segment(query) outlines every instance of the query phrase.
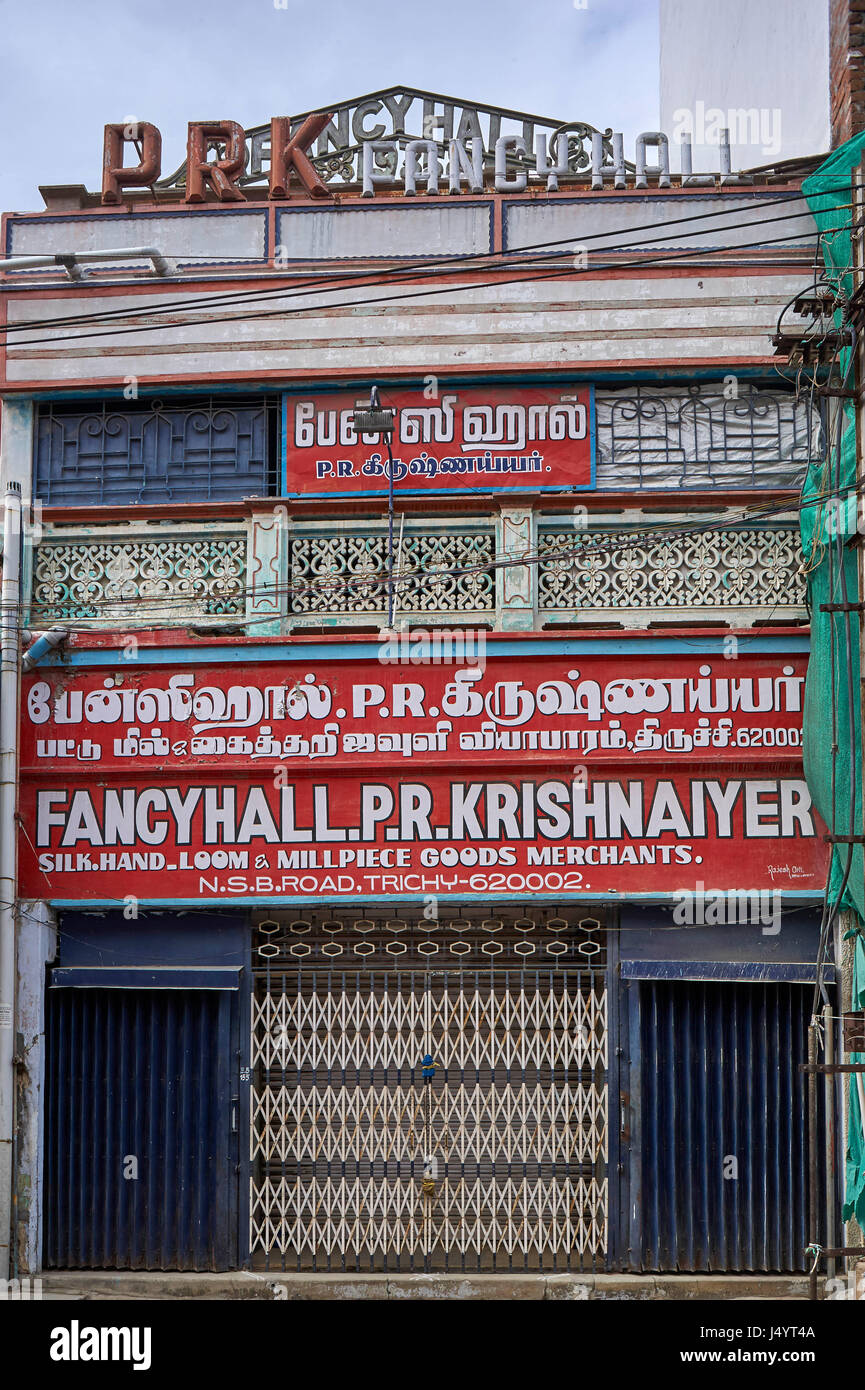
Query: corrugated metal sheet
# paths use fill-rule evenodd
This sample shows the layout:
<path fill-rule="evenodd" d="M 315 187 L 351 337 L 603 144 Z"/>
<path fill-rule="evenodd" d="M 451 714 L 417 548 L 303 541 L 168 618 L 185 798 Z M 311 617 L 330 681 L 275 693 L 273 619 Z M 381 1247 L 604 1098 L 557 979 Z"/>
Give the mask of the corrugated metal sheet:
<path fill-rule="evenodd" d="M 208 208 L 193 211 L 187 207 L 154 213 L 145 211 L 109 213 L 46 218 L 44 213 L 10 217 L 8 221 L 5 256 L 55 254 L 60 249 L 78 253 L 126 247 L 156 246 L 163 248 L 182 266 L 191 262 L 198 268 L 203 242 L 207 248 L 208 259 L 215 264 L 238 261 L 245 266 L 258 258 L 267 263 L 267 208 Z M 113 269 L 142 269 L 142 259 L 128 260 L 120 258 L 102 264 Z M 22 277 L 33 272 L 20 271 L 13 274 Z"/>
<path fill-rule="evenodd" d="M 45 1264 L 49 1267 L 218 1270 L 236 1266 L 236 1133 L 232 1133 L 231 1061 L 235 1046 L 235 991 L 128 990 L 65 988 L 49 990 L 45 1198 L 46 1215 Z"/>
<path fill-rule="evenodd" d="M 636 997 L 631 1016 L 639 1041 L 639 1094 L 634 1096 L 640 1133 L 631 1213 L 635 1226 L 632 1245 L 638 1269 L 670 1271 L 790 1271 L 803 1269 L 807 1224 L 807 1117 L 805 1083 L 798 1066 L 805 1061 L 812 987 L 788 983 L 644 982 L 630 986 Z"/>

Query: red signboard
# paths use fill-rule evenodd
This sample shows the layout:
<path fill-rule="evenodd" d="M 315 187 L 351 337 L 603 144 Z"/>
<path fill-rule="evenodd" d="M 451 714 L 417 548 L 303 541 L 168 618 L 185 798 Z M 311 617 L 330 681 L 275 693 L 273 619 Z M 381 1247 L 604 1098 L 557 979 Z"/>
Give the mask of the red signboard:
<path fill-rule="evenodd" d="M 452 389 L 430 378 L 426 388 L 382 392 L 382 405 L 397 410 L 391 445 L 394 485 L 402 492 L 488 491 L 492 489 L 586 489 L 594 486 L 594 411 L 592 388 L 478 387 Z M 286 397 L 285 415 L 286 493 L 323 496 L 364 495 L 388 491 L 390 468 L 385 441 L 378 435 L 356 435 L 352 417 L 360 395 L 356 391 Z"/>
<path fill-rule="evenodd" d="M 701 882 L 712 888 L 818 890 L 826 858 L 799 763 L 804 662 L 801 658 L 580 657 L 545 655 L 519 660 L 463 650 L 477 665 L 435 664 L 435 639 L 414 634 L 381 644 L 378 658 L 258 663 L 250 670 L 147 667 L 40 673 L 24 682 L 22 743 L 22 891 L 29 896 L 72 900 L 324 897 L 365 895 L 674 892 Z"/>
<path fill-rule="evenodd" d="M 317 775 L 317 769 L 335 767 L 363 771 L 370 765 L 438 764 L 443 766 L 556 763 L 651 762 L 686 765 L 704 759 L 741 766 L 800 757 L 804 657 L 744 656 L 735 661 L 677 656 L 624 657 L 540 655 L 527 659 L 486 655 L 482 634 L 414 632 L 381 641 L 377 659 L 348 659 L 322 664 L 302 657 L 290 663 L 255 662 L 253 682 L 239 666 L 169 668 L 119 663 L 120 669 L 45 673 L 25 679 L 21 759 L 24 768 L 57 770 L 74 764 L 77 777 L 111 769 L 121 772 L 193 768 L 208 772 L 280 765 Z"/>
<path fill-rule="evenodd" d="M 419 777 L 302 778 L 280 787 L 271 779 L 240 777 L 215 783 L 174 778 L 152 782 L 139 776 L 120 782 L 82 786 L 60 781 L 27 788 L 21 810 L 35 849 L 23 853 L 23 890 L 26 895 L 77 898 L 316 897 L 365 895 L 673 892 L 702 882 L 713 888 L 817 890 L 823 870 L 806 786 L 802 777 L 634 776 L 625 772 L 584 782 L 567 772 L 525 776 L 429 772 Z"/>

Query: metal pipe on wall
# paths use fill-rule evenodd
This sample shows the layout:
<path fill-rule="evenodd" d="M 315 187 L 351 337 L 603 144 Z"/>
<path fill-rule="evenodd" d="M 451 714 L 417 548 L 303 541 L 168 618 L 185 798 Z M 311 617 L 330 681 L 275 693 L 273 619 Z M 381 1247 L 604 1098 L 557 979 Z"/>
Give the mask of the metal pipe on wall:
<path fill-rule="evenodd" d="M 825 1245 L 830 1248 L 842 1243 L 836 1239 L 836 1182 L 837 1178 L 836 1159 L 837 1142 L 836 1129 L 836 1076 L 828 1072 L 824 1076 L 825 1182 Z M 835 1063 L 834 1023 L 831 1005 L 825 1004 L 823 1011 L 824 1062 L 830 1065 Z M 836 1272 L 836 1259 L 829 1257 L 826 1264 L 826 1274 L 828 1278 L 834 1277 Z"/>
<path fill-rule="evenodd" d="M 35 635 L 32 642 L 27 648 L 22 656 L 21 667 L 22 673 L 28 672 L 34 668 L 42 658 L 62 645 L 68 636 L 68 629 L 60 627 L 55 627 L 46 632 Z"/>
<path fill-rule="evenodd" d="M 19 619 L 22 526 L 21 485 L 10 481 L 5 498 L 2 585 L 0 589 L 0 1279 L 9 1279 L 12 1200 L 12 1150 L 15 1076 L 13 1071 L 14 1049 L 16 852 L 16 831 L 19 687 L 20 680 Z"/>
<path fill-rule="evenodd" d="M 70 278 L 81 278 L 80 266 L 89 263 L 149 258 L 156 273 L 161 276 L 168 276 L 177 274 L 176 264 L 156 247 L 128 247 L 41 255 L 21 256 L 0 260 L 0 272 L 6 273 L 14 271 L 57 267 L 66 271 Z"/>
<path fill-rule="evenodd" d="M 815 1252 L 819 1249 L 817 1129 L 818 1114 L 817 1109 L 817 1021 L 815 1016 L 811 1022 L 808 1031 L 808 1060 L 807 1073 L 808 1119 L 808 1256 L 812 1261 L 809 1276 L 809 1300 L 815 1302 L 818 1298 L 818 1256 Z"/>

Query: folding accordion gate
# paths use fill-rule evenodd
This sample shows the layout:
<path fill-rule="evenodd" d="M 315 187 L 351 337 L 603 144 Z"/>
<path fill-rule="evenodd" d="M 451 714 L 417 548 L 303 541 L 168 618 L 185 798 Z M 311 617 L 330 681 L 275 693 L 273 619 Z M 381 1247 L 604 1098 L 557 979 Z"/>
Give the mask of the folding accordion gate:
<path fill-rule="evenodd" d="M 607 1244 L 607 1002 L 605 934 L 601 918 L 553 910 L 457 911 L 427 921 L 418 911 L 338 909 L 328 913 L 291 914 L 256 923 L 253 957 L 250 1251 L 256 1268 L 327 1271 L 559 1271 L 603 1267 Z"/>

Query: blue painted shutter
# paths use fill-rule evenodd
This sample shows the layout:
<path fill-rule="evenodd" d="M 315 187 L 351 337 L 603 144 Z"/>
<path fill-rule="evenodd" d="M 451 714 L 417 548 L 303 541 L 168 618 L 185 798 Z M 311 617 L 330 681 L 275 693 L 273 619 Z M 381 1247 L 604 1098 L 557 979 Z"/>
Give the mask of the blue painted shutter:
<path fill-rule="evenodd" d="M 636 1095 L 639 1170 L 634 1184 L 632 1257 L 639 1269 L 665 1271 L 802 1271 L 807 1228 L 807 1086 L 798 1066 L 805 1061 L 813 986 L 784 983 L 736 984 L 649 981 L 631 987 L 639 992 L 632 1018 L 632 1052 L 640 1082 Z M 724 1177 L 725 1155 L 736 1159 L 738 1178 Z"/>
<path fill-rule="evenodd" d="M 47 505 L 109 505 L 234 500 L 275 491 L 274 402 L 262 398 L 254 401 L 208 398 L 192 402 L 172 403 L 152 402 L 125 410 L 119 402 L 76 407 L 43 404 L 38 411 L 35 442 L 35 493 Z"/>
<path fill-rule="evenodd" d="M 236 1134 L 232 1133 L 231 1083 L 237 991 L 224 990 L 141 990 L 58 988 L 49 990 L 45 1187 L 45 1264 L 49 1267 L 83 1268 L 219 1270 L 237 1266 Z M 129 1155 L 138 1160 L 138 1178 L 123 1176 Z"/>

